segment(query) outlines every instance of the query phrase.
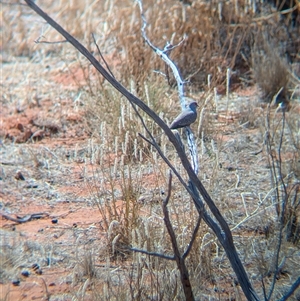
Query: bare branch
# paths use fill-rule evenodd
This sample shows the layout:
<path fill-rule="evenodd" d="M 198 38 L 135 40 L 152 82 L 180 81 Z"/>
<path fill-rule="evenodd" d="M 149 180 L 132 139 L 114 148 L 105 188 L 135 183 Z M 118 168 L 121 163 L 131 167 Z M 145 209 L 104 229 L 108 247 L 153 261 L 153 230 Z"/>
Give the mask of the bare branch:
<path fill-rule="evenodd" d="M 293 294 L 300 285 L 300 277 L 298 277 L 298 278 L 293 284 L 290 289 L 279 301 L 286 301 L 292 294 L 293 296 Z"/>
<path fill-rule="evenodd" d="M 142 1 L 140 0 L 136 0 L 139 6 L 141 16 L 143 23 L 142 30 L 141 28 L 143 38 L 146 42 L 157 55 L 159 55 L 162 60 L 171 68 L 177 83 L 179 97 L 181 105 L 183 111 L 186 107 L 186 99 L 184 96 L 184 86 L 185 82 L 182 79 L 179 71 L 177 67 L 173 61 L 168 57 L 168 53 L 177 46 L 173 46 L 168 42 L 164 49 L 165 50 L 161 50 L 152 44 L 148 37 L 147 37 L 145 29 L 146 29 L 147 23 L 143 10 Z M 188 142 L 190 153 L 192 160 L 192 167 L 196 174 L 198 174 L 198 169 L 199 167 L 198 162 L 197 149 L 196 144 L 193 133 L 189 127 L 186 127 L 186 134 L 188 138 Z M 166 67 L 166 75 L 169 82 L 168 71 Z M 183 42 L 186 37 L 185 35 L 183 39 L 178 45 L 179 45 Z"/>
<path fill-rule="evenodd" d="M 164 50 L 161 50 L 154 46 L 148 38 L 145 31 L 147 24 L 147 23 L 146 19 L 144 15 L 143 8 L 141 0 L 137 0 L 136 2 L 138 3 L 142 20 L 143 21 L 142 30 L 141 28 L 143 38 L 153 51 L 171 68 L 177 82 L 179 97 L 182 109 L 186 108 L 185 107 L 184 90 L 184 84 L 185 84 L 182 79 L 177 67 L 176 66 L 169 58 L 167 52 L 168 54 L 168 46 L 171 44 L 167 44 L 167 45 Z"/>
<path fill-rule="evenodd" d="M 150 252 L 145 250 L 134 248 L 130 248 L 130 250 L 136 252 L 144 254 L 151 256 L 155 256 L 163 259 L 169 260 L 173 260 L 173 261 L 175 260 L 175 256 L 170 256 L 154 252 Z"/>
<path fill-rule="evenodd" d="M 192 197 L 193 198 L 197 198 L 197 197 L 190 189 L 184 180 L 178 172 L 177 170 L 168 159 L 164 154 L 161 149 L 155 141 L 153 142 L 148 139 L 140 133 L 139 132 L 139 136 L 149 143 L 153 146 L 155 147 L 161 157 L 174 173 L 176 175 L 180 182 L 183 186 L 190 194 Z M 148 130 L 146 126 L 145 128 L 147 130 Z"/>
<path fill-rule="evenodd" d="M 279 196 L 279 192 L 277 195 L 279 203 L 278 208 L 280 208 L 280 203 L 282 203 L 279 219 L 280 219 L 280 227 L 279 229 L 277 245 L 274 256 L 274 273 L 272 281 L 270 290 L 268 295 L 267 300 L 270 300 L 272 296 L 275 286 L 279 269 L 279 259 L 281 248 L 282 242 L 282 238 L 285 225 L 285 219 L 286 205 L 288 198 L 288 193 L 286 187 L 286 185 L 283 178 L 282 171 L 281 167 L 282 167 L 281 151 L 283 140 L 284 131 L 285 125 L 285 109 L 281 112 L 283 113 L 282 118 L 282 126 L 280 134 L 280 139 L 278 149 L 278 157 L 277 164 L 279 179 L 281 183 L 284 193 L 282 197 L 282 201 L 280 202 Z M 274 161 L 274 156 L 273 159 Z"/>
<path fill-rule="evenodd" d="M 188 247 L 182 256 L 184 258 L 186 258 L 189 254 L 197 235 L 197 233 L 201 223 L 201 215 L 199 215 L 196 226 L 195 227 L 193 232 L 192 237 L 189 244 L 188 243 Z"/>
<path fill-rule="evenodd" d="M 114 79 L 96 59 L 87 49 L 43 11 L 31 0 L 24 0 L 32 10 L 33 10 L 43 18 L 55 29 L 69 41 L 77 50 L 83 54 L 111 85 L 128 99 L 131 103 L 136 105 L 144 111 L 164 132 L 175 148 L 183 166 L 189 176 L 191 185 L 187 186 L 186 183 L 184 186 L 193 199 L 198 212 L 202 214 L 203 206 L 202 200 L 194 196 L 196 189 L 199 191 L 218 223 L 218 224 L 203 210 L 203 218 L 207 224 L 211 227 L 223 246 L 245 294 L 248 300 L 259 300 L 249 280 L 245 270 L 241 262 L 234 245 L 232 235 L 228 225 L 194 171 L 186 155 L 183 151 L 175 136 L 165 122 L 152 110 L 148 106 L 122 86 L 119 82 Z"/>
<path fill-rule="evenodd" d="M 168 187 L 168 192 L 167 196 L 163 202 L 162 207 L 163 208 L 164 220 L 168 233 L 171 239 L 172 249 L 173 249 L 174 255 L 179 271 L 180 271 L 181 281 L 185 295 L 187 301 L 195 301 L 189 278 L 188 270 L 187 270 L 184 259 L 180 254 L 176 237 L 174 230 L 170 221 L 169 212 L 167 206 L 171 195 L 172 185 L 172 175 L 170 172 Z"/>
<path fill-rule="evenodd" d="M 109 66 L 103 56 L 97 43 L 95 37 L 93 33 L 92 36 L 94 43 L 96 46 L 99 54 L 105 65 L 107 69 L 110 73 L 113 78 L 115 78 L 115 77 L 110 68 L 109 67 Z"/>
<path fill-rule="evenodd" d="M 165 47 L 164 51 L 168 51 L 169 54 L 173 49 L 174 49 L 178 47 L 184 42 L 187 37 L 187 36 L 185 33 L 181 41 L 175 45 L 172 45 L 168 43 L 167 44 Z"/>

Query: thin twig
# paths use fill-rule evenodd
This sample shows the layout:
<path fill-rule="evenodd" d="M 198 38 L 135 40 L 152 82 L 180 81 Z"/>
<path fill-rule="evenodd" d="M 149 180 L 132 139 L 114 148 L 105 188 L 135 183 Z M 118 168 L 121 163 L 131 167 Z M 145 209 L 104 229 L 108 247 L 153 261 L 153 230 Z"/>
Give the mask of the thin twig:
<path fill-rule="evenodd" d="M 293 296 L 293 294 L 300 285 L 300 277 L 298 277 L 298 278 L 292 285 L 290 289 L 279 301 L 286 301 L 292 294 Z"/>
<path fill-rule="evenodd" d="M 24 0 L 32 10 L 33 10 L 43 18 L 55 29 L 71 43 L 79 52 L 83 54 L 105 79 L 117 90 L 126 97 L 129 101 L 142 109 L 165 133 L 175 148 L 183 166 L 187 173 L 193 186 L 199 191 L 212 213 L 216 221 L 210 217 L 203 207 L 203 202 L 195 194 L 191 186 L 184 185 L 185 188 L 192 197 L 199 213 L 203 214 L 203 218 L 208 225 L 214 232 L 220 241 L 225 251 L 236 274 L 242 288 L 248 300 L 259 300 L 251 284 L 234 245 L 232 235 L 228 225 L 200 180 L 195 173 L 186 155 L 183 151 L 175 136 L 165 122 L 152 110 L 143 102 L 126 89 L 108 73 L 105 69 L 87 49 L 36 5 L 32 0 Z"/>
<path fill-rule="evenodd" d="M 144 15 L 142 1 L 140 0 L 136 0 L 139 6 L 141 16 L 143 23 L 141 30 L 143 38 L 153 51 L 170 67 L 174 75 L 177 85 L 179 97 L 180 102 L 182 110 L 184 110 L 186 106 L 186 100 L 184 90 L 184 86 L 186 82 L 184 82 L 178 69 L 175 63 L 170 59 L 168 55 L 170 51 L 182 44 L 186 38 L 185 34 L 183 38 L 178 44 L 174 46 L 168 43 L 163 50 L 161 50 L 152 44 L 147 36 L 146 31 L 147 23 L 146 19 Z M 186 134 L 188 138 L 188 143 L 191 157 L 192 161 L 192 167 L 195 173 L 198 174 L 198 160 L 196 143 L 192 132 L 190 128 L 186 126 Z M 169 82 L 168 70 L 166 67 L 166 74 L 168 82 Z"/>
<path fill-rule="evenodd" d="M 170 256 L 154 252 L 152 252 L 145 250 L 134 248 L 133 247 L 129 249 L 131 250 L 131 251 L 144 254 L 151 256 L 155 256 L 161 258 L 169 260 L 173 260 L 173 261 L 175 260 L 175 256 Z"/>
<path fill-rule="evenodd" d="M 115 77 L 106 61 L 103 56 L 97 43 L 95 37 L 93 33 L 92 32 L 92 36 L 94 43 L 96 46 L 99 54 L 107 69 L 110 73 L 113 78 L 115 78 Z"/>
<path fill-rule="evenodd" d="M 280 227 L 278 237 L 277 247 L 275 251 L 274 273 L 271 285 L 267 299 L 268 300 L 270 300 L 272 296 L 275 286 L 277 280 L 277 276 L 279 268 L 279 259 L 282 243 L 283 229 L 284 231 L 285 225 L 285 219 L 286 205 L 288 197 L 288 195 L 285 183 L 284 183 L 281 166 L 282 166 L 281 151 L 285 126 L 285 110 L 283 110 L 282 122 L 282 126 L 280 135 L 280 139 L 278 147 L 278 159 L 277 163 L 278 167 L 278 171 L 279 179 L 284 190 L 284 195 L 282 198 L 282 206 L 280 214 Z M 278 202 L 280 202 L 279 195 L 278 193 Z"/>
<path fill-rule="evenodd" d="M 186 258 L 189 254 L 191 250 L 197 235 L 197 233 L 199 229 L 201 223 L 201 219 L 202 219 L 200 215 L 199 215 L 196 226 L 195 226 L 189 245 L 188 243 L 188 247 L 182 256 L 184 258 Z"/>
<path fill-rule="evenodd" d="M 267 300 L 267 296 L 266 289 L 263 277 L 263 275 L 261 275 L 261 282 L 263 291 L 264 299 L 265 300 Z"/>
<path fill-rule="evenodd" d="M 170 220 L 168 208 L 167 206 L 171 195 L 172 185 L 172 174 L 170 171 L 168 187 L 168 192 L 167 196 L 163 202 L 162 206 L 164 217 L 164 222 L 171 240 L 172 247 L 177 265 L 177 267 L 180 273 L 181 281 L 183 288 L 186 300 L 189 301 L 195 301 L 191 285 L 189 278 L 189 274 L 184 259 L 180 254 L 176 237 L 173 227 Z"/>

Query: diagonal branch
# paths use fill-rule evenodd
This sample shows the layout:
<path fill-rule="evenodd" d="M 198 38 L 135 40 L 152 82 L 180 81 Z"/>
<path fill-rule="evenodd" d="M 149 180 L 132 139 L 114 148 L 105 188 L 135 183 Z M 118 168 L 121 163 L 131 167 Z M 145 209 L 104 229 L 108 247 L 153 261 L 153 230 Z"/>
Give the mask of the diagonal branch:
<path fill-rule="evenodd" d="M 188 301 L 195 301 L 191 285 L 189 278 L 189 274 L 187 268 L 185 264 L 185 259 L 180 253 L 175 233 L 172 225 L 170 221 L 169 213 L 168 208 L 167 206 L 171 195 L 172 185 L 172 175 L 170 171 L 168 190 L 168 194 L 164 201 L 162 205 L 164 217 L 165 226 L 166 226 L 168 233 L 171 239 L 172 248 L 174 253 L 174 255 L 180 275 L 181 281 L 186 299 Z"/>
<path fill-rule="evenodd" d="M 192 237 L 189 244 L 188 245 L 187 249 L 186 250 L 182 256 L 184 258 L 186 258 L 189 254 L 191 250 L 197 235 L 198 230 L 200 226 L 201 220 L 201 215 L 199 215 L 196 226 L 195 227 L 193 232 Z"/>
<path fill-rule="evenodd" d="M 300 285 L 300 277 L 298 277 L 298 278 L 293 284 L 290 289 L 279 301 L 284 301 L 288 300 L 289 297 L 293 295 L 293 294 Z"/>
<path fill-rule="evenodd" d="M 92 36 L 95 46 L 96 44 L 97 50 L 106 67 L 109 72 L 114 79 L 115 77 L 106 61 L 102 54 L 100 49 L 96 41 L 94 34 L 92 34 Z"/>
<path fill-rule="evenodd" d="M 132 247 L 128 250 L 130 250 L 134 252 L 145 254 L 150 256 L 154 256 L 168 260 L 173 260 L 173 261 L 175 260 L 175 256 L 170 256 L 154 252 L 152 252 L 145 250 L 139 249 Z"/>
<path fill-rule="evenodd" d="M 175 148 L 183 166 L 187 173 L 193 186 L 193 188 L 191 185 L 186 189 L 193 199 L 198 212 L 202 212 L 203 204 L 199 198 L 194 198 L 195 196 L 193 189 L 199 191 L 218 223 L 218 225 L 207 213 L 203 214 L 203 218 L 207 224 L 211 227 L 223 246 L 240 283 L 241 286 L 248 300 L 259 300 L 249 280 L 245 270 L 238 255 L 234 245 L 232 235 L 229 227 L 227 223 L 216 206 L 200 180 L 195 173 L 186 155 L 182 150 L 181 144 L 177 140 L 174 134 L 165 122 L 152 110 L 143 102 L 138 98 L 132 94 L 106 71 L 106 70 L 87 49 L 65 30 L 43 11 L 31 0 L 24 0 L 32 10 L 33 10 L 43 18 L 55 29 L 71 43 L 79 52 L 83 54 L 111 85 L 122 94 L 131 102 L 143 110 L 164 132 Z"/>

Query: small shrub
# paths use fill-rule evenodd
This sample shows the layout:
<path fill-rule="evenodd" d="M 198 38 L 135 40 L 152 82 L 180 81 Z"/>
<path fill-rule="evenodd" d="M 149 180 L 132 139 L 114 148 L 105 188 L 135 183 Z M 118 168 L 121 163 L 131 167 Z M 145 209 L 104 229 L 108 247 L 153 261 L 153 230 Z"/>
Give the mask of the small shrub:
<path fill-rule="evenodd" d="M 277 94 L 276 103 L 288 102 L 289 98 L 288 86 L 290 77 L 289 72 L 289 68 L 285 58 L 280 55 L 279 49 L 274 46 L 263 34 L 257 40 L 254 45 L 252 49 L 252 62 L 253 76 L 255 81 L 261 90 L 263 99 L 266 102 L 271 102 L 273 98 Z"/>

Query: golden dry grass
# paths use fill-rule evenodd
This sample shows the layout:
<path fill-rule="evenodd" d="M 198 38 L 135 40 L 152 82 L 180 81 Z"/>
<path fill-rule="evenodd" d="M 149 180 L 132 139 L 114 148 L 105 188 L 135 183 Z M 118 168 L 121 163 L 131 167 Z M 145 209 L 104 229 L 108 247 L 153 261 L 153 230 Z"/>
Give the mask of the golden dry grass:
<path fill-rule="evenodd" d="M 69 44 L 35 44 L 34 40 L 60 41 L 61 37 L 25 6 L 3 5 L 2 71 L 3 79 L 1 104 L 6 113 L 18 120 L 34 111 L 40 118 L 33 118 L 35 126 L 45 131 L 46 140 L 29 139 L 26 144 L 14 144 L 6 134 L 7 128 L 2 129 L 1 168 L 2 190 L 1 210 L 17 214 L 20 209 L 25 210 L 24 201 L 55 207 L 61 200 L 67 199 L 72 205 L 78 202 L 83 207 L 93 206 L 99 213 L 99 224 L 93 224 L 88 228 L 65 227 L 54 233 L 63 239 L 62 244 L 47 235 L 47 241 L 24 241 L 20 232 L 15 233 L 10 228 L 1 230 L 1 280 L 8 283 L 34 262 L 33 254 L 42 258 L 51 253 L 54 269 L 60 267 L 68 268 L 69 273 L 61 283 L 71 282 L 72 287 L 64 297 L 72 296 L 74 300 L 182 300 L 183 294 L 174 262 L 129 252 L 128 246 L 169 254 L 171 250 L 170 241 L 163 224 L 161 200 L 166 194 L 168 169 L 151 147 L 137 136 L 138 132 L 144 133 L 141 123 L 128 103 L 99 77 Z M 153 3 L 145 3 L 146 17 L 150 25 L 147 30 L 150 40 L 163 49 L 167 40 L 176 45 L 188 33 L 186 41 L 170 54 L 185 77 L 189 79 L 188 92 L 198 99 L 203 116 L 193 128 L 196 134 L 201 168 L 200 178 L 233 230 L 236 246 L 257 292 L 262 297 L 261 277 L 269 289 L 273 273 L 274 254 L 278 237 L 277 204 L 274 184 L 271 180 L 269 154 L 265 146 L 266 133 L 270 133 L 270 139 L 276 165 L 281 132 L 281 113 L 271 109 L 270 128 L 266 127 L 267 109 L 259 105 L 257 93 L 245 98 L 231 93 L 228 98 L 212 93 L 226 88 L 226 70 L 233 69 L 232 83 L 250 83 L 252 66 L 258 77 L 270 80 L 271 75 L 254 67 L 251 56 L 259 51 L 252 47 L 254 34 L 269 30 L 272 35 L 275 30 L 271 25 L 281 17 L 266 5 L 255 12 L 244 1 L 228 2 L 221 4 L 195 1 L 192 6 L 184 6 L 179 2 L 166 0 Z M 42 3 L 42 8 L 98 56 L 91 37 L 94 32 L 99 47 L 117 78 L 145 101 L 168 122 L 178 113 L 176 92 L 155 70 L 165 71 L 165 66 L 145 44 L 140 36 L 140 19 L 138 7 L 130 1 L 105 1 Z M 283 134 L 282 155 L 282 174 L 289 191 L 287 220 L 294 220 L 293 226 L 288 224 L 279 260 L 285 263 L 278 276 L 274 299 L 279 299 L 299 274 L 299 197 L 295 188 L 299 183 L 299 133 L 298 108 L 299 94 L 294 93 L 295 100 L 286 116 L 287 125 Z M 211 231 L 202 223 L 193 248 L 187 262 L 195 295 L 202 300 L 244 300 L 224 252 Z M 197 219 L 197 212 L 183 188 L 174 180 L 170 211 L 181 250 L 185 250 Z M 173 149 L 151 120 L 142 115 L 167 156 L 181 170 L 180 163 Z M 39 189 L 27 190 L 13 178 L 18 169 L 38 183 Z M 289 38 L 284 27 L 274 39 L 274 43 L 292 43 L 290 54 L 299 42 L 298 38 Z M 78 184 L 83 191 L 89 191 L 84 196 L 59 190 L 64 186 L 71 187 Z M 56 133 L 46 131 L 49 121 L 59 125 Z M 282 63 L 278 63 L 280 75 L 290 74 Z M 277 93 L 276 87 L 266 83 L 270 95 Z M 207 76 L 212 75 L 211 86 L 207 88 Z M 290 31 L 292 37 L 296 36 L 297 28 Z M 69 141 L 73 141 L 69 146 L 59 142 Z M 3 300 L 11 299 L 2 295 Z"/>

